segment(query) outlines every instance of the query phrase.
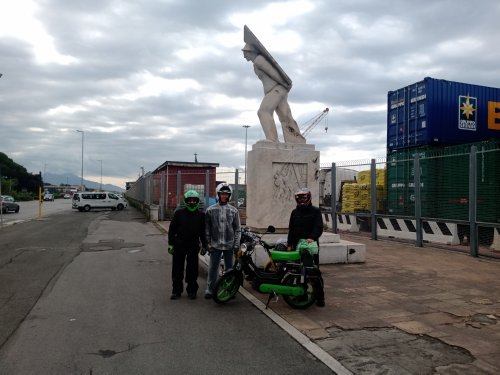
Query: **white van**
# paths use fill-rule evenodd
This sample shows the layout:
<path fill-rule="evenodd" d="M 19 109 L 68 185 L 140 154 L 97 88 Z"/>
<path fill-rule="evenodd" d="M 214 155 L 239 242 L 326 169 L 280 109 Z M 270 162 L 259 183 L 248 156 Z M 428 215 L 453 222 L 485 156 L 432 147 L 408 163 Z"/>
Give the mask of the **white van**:
<path fill-rule="evenodd" d="M 77 209 L 81 212 L 83 211 L 87 212 L 92 209 L 99 208 L 99 209 L 106 208 L 110 208 L 113 210 L 121 210 L 127 207 L 127 201 L 114 193 L 108 192 L 81 192 L 73 194 L 72 208 Z"/>

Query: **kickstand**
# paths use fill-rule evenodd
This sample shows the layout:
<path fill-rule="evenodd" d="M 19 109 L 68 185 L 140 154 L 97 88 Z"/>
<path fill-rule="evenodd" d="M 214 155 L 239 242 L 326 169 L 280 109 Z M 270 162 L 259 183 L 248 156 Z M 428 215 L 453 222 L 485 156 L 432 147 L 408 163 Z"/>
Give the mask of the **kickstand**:
<path fill-rule="evenodd" d="M 274 299 L 273 303 L 274 302 L 277 303 L 279 298 L 277 294 L 276 294 L 274 290 L 269 294 L 268 300 L 266 304 L 265 310 L 266 309 L 267 309 L 270 302 L 273 297 Z"/>

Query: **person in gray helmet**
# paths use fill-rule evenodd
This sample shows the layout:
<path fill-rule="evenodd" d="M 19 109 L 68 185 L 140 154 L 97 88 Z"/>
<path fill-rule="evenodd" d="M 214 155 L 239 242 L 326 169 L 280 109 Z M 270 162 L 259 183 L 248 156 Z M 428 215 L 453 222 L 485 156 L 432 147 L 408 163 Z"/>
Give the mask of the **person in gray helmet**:
<path fill-rule="evenodd" d="M 300 188 L 295 193 L 295 199 L 297 206 L 292 212 L 290 216 L 287 241 L 288 245 L 288 250 L 296 249 L 300 241 L 307 243 L 316 243 L 319 250 L 319 238 L 323 232 L 323 222 L 321 212 L 319 208 L 312 205 L 312 197 L 310 189 L 306 188 Z M 318 293 L 316 303 L 320 307 L 325 307 L 324 290 L 324 285 L 319 268 L 319 252 L 316 254 L 312 255 L 312 261 L 316 267 L 319 277 L 319 281 L 316 285 Z"/>

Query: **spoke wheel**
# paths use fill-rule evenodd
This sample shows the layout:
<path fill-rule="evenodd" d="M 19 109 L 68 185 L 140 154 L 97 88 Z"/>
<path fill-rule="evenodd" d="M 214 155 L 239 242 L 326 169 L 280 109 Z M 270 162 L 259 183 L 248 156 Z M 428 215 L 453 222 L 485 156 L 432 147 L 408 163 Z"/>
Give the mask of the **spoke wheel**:
<path fill-rule="evenodd" d="M 238 291 L 241 284 L 242 275 L 238 272 L 229 272 L 221 276 L 217 281 L 215 285 L 214 290 L 213 300 L 217 303 L 222 304 L 227 302 L 233 298 Z"/>
<path fill-rule="evenodd" d="M 317 296 L 316 286 L 314 284 L 311 279 L 307 279 L 305 286 L 305 294 L 298 296 L 283 295 L 283 298 L 287 304 L 296 309 L 305 309 L 313 305 L 316 300 Z M 290 285 L 300 285 L 300 276 L 288 275 L 283 282 L 283 284 Z"/>

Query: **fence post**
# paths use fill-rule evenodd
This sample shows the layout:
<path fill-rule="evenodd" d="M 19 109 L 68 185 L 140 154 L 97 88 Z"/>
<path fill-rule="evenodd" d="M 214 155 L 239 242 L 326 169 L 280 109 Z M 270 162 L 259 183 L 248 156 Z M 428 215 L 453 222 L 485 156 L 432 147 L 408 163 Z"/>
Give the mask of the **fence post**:
<path fill-rule="evenodd" d="M 165 171 L 161 171 L 160 190 L 160 199 L 159 216 L 159 220 L 164 222 L 165 218 Z"/>
<path fill-rule="evenodd" d="M 151 179 L 151 175 L 147 174 L 146 176 L 145 174 L 146 190 L 146 196 L 145 202 L 148 207 L 151 203 L 151 191 L 153 187 L 152 186 Z"/>
<path fill-rule="evenodd" d="M 472 145 L 469 160 L 469 211 L 470 233 L 470 255 L 474 257 L 478 257 L 478 247 L 477 218 L 477 151 L 477 147 Z"/>
<path fill-rule="evenodd" d="M 235 171 L 235 187 L 233 197 L 234 206 L 237 208 L 238 208 L 239 190 L 239 185 L 238 181 L 239 177 L 239 172 L 237 168 Z"/>
<path fill-rule="evenodd" d="M 370 186 L 371 210 L 371 240 L 377 240 L 377 219 L 376 208 L 377 204 L 376 199 L 376 195 L 377 191 L 376 186 L 376 160 L 371 158 Z"/>
<path fill-rule="evenodd" d="M 177 209 L 180 205 L 181 201 L 180 202 L 181 192 L 181 171 L 179 170 L 177 174 L 177 190 L 176 199 Z"/>
<path fill-rule="evenodd" d="M 423 247 L 423 235 L 422 230 L 421 209 L 421 192 L 420 190 L 421 186 L 420 181 L 421 177 L 420 172 L 420 160 L 417 152 L 414 157 L 414 178 L 415 200 L 415 213 L 416 235 L 416 247 Z"/>
<path fill-rule="evenodd" d="M 167 211 L 168 211 L 169 199 L 169 166 L 167 165 L 166 177 L 165 190 L 165 201 L 166 199 L 165 206 Z"/>
<path fill-rule="evenodd" d="M 205 211 L 208 207 L 209 203 L 209 198 L 210 190 L 209 192 L 210 187 L 209 178 L 209 170 L 206 170 L 205 181 L 205 195 L 204 199 L 205 201 Z"/>
<path fill-rule="evenodd" d="M 332 232 L 336 234 L 338 230 L 337 223 L 337 187 L 336 168 L 336 164 L 332 162 L 331 171 L 331 210 L 332 228 Z"/>

